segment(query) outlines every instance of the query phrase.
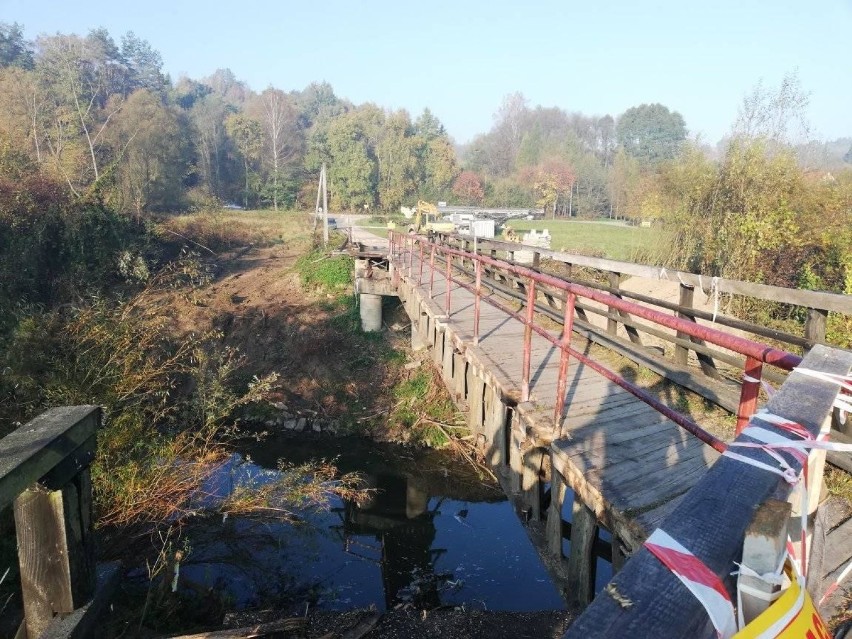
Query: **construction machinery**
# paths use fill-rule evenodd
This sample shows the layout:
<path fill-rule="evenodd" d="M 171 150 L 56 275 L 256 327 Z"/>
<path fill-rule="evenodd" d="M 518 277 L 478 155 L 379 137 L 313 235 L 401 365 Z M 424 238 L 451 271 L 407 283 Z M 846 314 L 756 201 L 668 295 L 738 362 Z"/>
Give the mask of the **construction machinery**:
<path fill-rule="evenodd" d="M 454 233 L 456 229 L 455 223 L 441 221 L 440 213 L 438 209 L 435 205 L 421 200 L 417 203 L 413 217 L 409 223 L 407 229 L 411 233 L 423 233 L 427 234 L 436 233 Z M 396 224 L 392 221 L 388 223 L 388 229 L 396 229 Z"/>

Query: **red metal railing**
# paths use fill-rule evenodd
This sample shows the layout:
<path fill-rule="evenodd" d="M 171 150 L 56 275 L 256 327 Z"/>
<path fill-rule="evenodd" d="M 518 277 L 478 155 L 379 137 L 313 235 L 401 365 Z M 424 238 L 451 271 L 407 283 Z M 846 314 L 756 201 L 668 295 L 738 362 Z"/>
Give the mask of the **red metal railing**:
<path fill-rule="evenodd" d="M 528 401 L 530 396 L 530 373 L 533 331 L 561 350 L 553 428 L 558 429 L 564 415 L 569 357 L 573 357 L 623 388 L 720 452 L 726 449 L 725 443 L 703 429 L 687 417 L 671 409 L 649 393 L 571 347 L 576 297 L 582 297 L 714 344 L 745 356 L 746 362 L 737 417 L 737 435 L 741 432 L 756 409 L 763 364 L 767 364 L 790 371 L 802 361 L 799 356 L 760 343 L 704 326 L 619 298 L 607 293 L 565 281 L 550 275 L 490 257 L 445 246 L 423 236 L 389 233 L 391 262 L 401 255 L 403 267 L 407 256 L 410 276 L 415 244 L 419 244 L 421 279 L 424 247 L 430 247 L 430 272 L 429 297 L 434 298 L 435 255 L 443 255 L 446 262 L 445 275 L 445 313 L 451 315 L 451 292 L 453 284 L 474 294 L 473 340 L 478 345 L 480 337 L 480 312 L 482 300 L 524 324 L 521 401 Z M 482 296 L 482 271 L 484 266 L 490 266 L 511 274 L 523 280 L 527 293 L 525 313 L 516 312 L 492 296 Z M 566 297 L 565 301 L 562 334 L 558 337 L 535 323 L 536 286 L 540 284 L 563 291 Z M 452 272 L 453 256 L 473 262 L 475 267 L 475 283 L 471 284 L 461 278 L 454 278 Z"/>

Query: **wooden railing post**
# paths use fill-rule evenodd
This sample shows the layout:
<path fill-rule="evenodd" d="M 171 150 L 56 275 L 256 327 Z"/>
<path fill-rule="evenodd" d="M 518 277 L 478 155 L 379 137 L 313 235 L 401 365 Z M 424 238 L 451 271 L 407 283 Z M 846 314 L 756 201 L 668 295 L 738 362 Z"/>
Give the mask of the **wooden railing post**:
<path fill-rule="evenodd" d="M 481 295 L 482 273 L 482 262 L 478 258 L 475 263 L 475 288 L 474 311 L 473 339 L 475 345 L 479 345 L 479 330 L 481 307 Z"/>
<path fill-rule="evenodd" d="M 607 332 L 611 335 L 615 336 L 617 333 L 618 322 L 611 316 L 618 311 L 610 306 L 608 309 L 608 315 L 611 315 L 607 319 Z M 620 286 L 621 274 L 614 272 L 610 272 L 608 275 L 608 282 L 611 289 L 617 290 Z"/>
<path fill-rule="evenodd" d="M 534 319 L 536 282 L 534 279 L 530 279 L 527 289 L 527 299 L 523 350 L 521 402 L 528 402 L 530 395 L 530 378 L 531 356 L 532 327 Z"/>
<path fill-rule="evenodd" d="M 431 248 L 430 255 L 430 266 L 429 289 L 429 298 L 432 299 L 433 297 L 434 282 L 435 264 L 435 259 L 436 247 L 434 243 L 430 243 Z"/>
<path fill-rule="evenodd" d="M 746 530 L 742 555 L 742 565 L 760 575 L 770 574 L 776 571 L 781 561 L 786 555 L 786 544 L 788 536 L 788 523 L 791 511 L 791 503 L 777 500 L 769 500 L 759 506 L 752 521 Z M 749 623 L 767 608 L 770 602 L 770 595 L 780 589 L 780 585 L 773 585 L 757 577 L 741 573 L 738 578 L 738 584 L 748 587 L 742 592 L 742 611 L 745 622 Z M 763 596 L 750 594 L 755 590 Z"/>
<path fill-rule="evenodd" d="M 694 287 L 686 284 L 680 284 L 679 306 L 692 309 L 694 297 Z M 688 364 L 689 349 L 679 344 L 675 344 L 675 356 L 674 358 L 676 363 L 685 366 Z M 680 331 L 676 333 L 677 338 L 683 340 L 689 340 L 689 335 Z M 688 315 L 679 311 L 676 315 L 683 319 L 690 319 Z"/>
<path fill-rule="evenodd" d="M 828 311 L 819 309 L 808 308 L 807 317 L 805 325 L 805 338 L 818 343 L 823 343 L 825 342 Z"/>
<path fill-rule="evenodd" d="M 563 556 L 562 549 L 562 518 L 561 514 L 566 492 L 566 481 L 563 475 L 559 472 L 555 458 L 555 453 L 551 452 L 551 496 L 550 505 L 547 513 L 546 534 L 549 552 L 554 559 L 561 560 Z"/>
<path fill-rule="evenodd" d="M 49 410 L 0 441 L 0 509 L 13 503 L 26 631 L 28 637 L 40 637 L 54 621 L 54 617 L 70 614 L 93 598 L 96 580 L 93 539 L 92 502 L 89 468 L 96 448 L 96 432 L 100 423 L 101 409 L 92 405 Z"/>

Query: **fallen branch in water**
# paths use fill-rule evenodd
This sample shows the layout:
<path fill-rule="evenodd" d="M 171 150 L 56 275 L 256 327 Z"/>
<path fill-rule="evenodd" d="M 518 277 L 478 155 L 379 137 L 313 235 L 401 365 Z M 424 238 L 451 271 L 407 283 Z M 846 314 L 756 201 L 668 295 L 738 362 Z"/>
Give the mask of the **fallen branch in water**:
<path fill-rule="evenodd" d="M 476 461 L 464 448 L 461 444 L 461 440 L 452 436 L 444 427 L 453 428 L 453 426 L 446 424 L 427 418 L 421 418 L 421 420 L 429 423 L 437 427 L 454 447 L 457 451 L 461 453 L 468 462 L 477 470 L 484 470 L 493 480 L 499 484 L 497 477 L 488 467 L 481 463 Z"/>

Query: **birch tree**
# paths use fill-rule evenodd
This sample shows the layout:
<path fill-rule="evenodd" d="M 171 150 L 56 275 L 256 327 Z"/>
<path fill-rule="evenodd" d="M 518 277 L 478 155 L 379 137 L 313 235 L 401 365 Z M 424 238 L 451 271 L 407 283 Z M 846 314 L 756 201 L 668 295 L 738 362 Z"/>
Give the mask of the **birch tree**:
<path fill-rule="evenodd" d="M 288 96 L 281 90 L 269 86 L 260 96 L 260 103 L 262 108 L 265 150 L 270 167 L 271 189 L 271 197 L 274 210 L 277 211 L 281 194 L 282 173 L 286 166 L 297 154 L 300 147 L 300 141 L 297 124 L 297 113 Z"/>

